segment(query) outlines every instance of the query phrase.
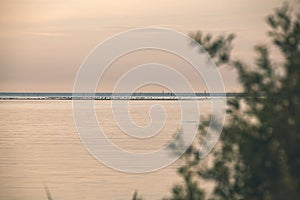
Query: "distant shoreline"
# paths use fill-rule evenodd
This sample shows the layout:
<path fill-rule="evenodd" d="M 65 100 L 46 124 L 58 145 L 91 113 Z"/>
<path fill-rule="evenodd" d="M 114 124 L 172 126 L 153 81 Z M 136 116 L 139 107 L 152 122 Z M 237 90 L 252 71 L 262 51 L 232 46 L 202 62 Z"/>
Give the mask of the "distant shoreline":
<path fill-rule="evenodd" d="M 243 96 L 243 93 L 175 93 L 117 93 L 16 93 L 2 92 L 0 95 L 0 100 L 167 100 L 205 100 L 228 97 L 232 97 Z"/>

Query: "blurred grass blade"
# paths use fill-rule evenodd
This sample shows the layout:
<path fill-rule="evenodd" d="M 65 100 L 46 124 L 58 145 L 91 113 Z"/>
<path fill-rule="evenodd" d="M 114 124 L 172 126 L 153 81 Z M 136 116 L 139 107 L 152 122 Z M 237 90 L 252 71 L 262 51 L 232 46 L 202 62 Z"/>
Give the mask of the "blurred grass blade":
<path fill-rule="evenodd" d="M 44 184 L 44 189 L 47 196 L 47 199 L 49 200 L 53 200 L 52 196 L 51 195 L 50 191 L 46 184 Z"/>

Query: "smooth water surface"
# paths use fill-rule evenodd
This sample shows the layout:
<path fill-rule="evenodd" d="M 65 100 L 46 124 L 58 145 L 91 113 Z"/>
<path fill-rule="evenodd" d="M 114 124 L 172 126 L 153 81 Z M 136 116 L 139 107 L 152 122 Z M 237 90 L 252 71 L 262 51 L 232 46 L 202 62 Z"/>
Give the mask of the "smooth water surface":
<path fill-rule="evenodd" d="M 133 193 L 136 189 L 144 199 L 160 199 L 169 195 L 170 188 L 177 182 L 181 179 L 176 175 L 176 168 L 180 165 L 180 161 L 155 172 L 144 174 L 135 174 L 123 173 L 107 167 L 93 158 L 81 144 L 73 119 L 72 106 L 72 101 L 42 100 L 30 101 L 26 100 L 20 101 L 11 100 L 7 101 L 0 101 L 0 199 L 29 199 L 46 199 L 43 183 L 47 185 L 54 200 L 98 199 L 131 199 Z M 168 118 L 161 132 L 151 138 L 145 139 L 133 138 L 122 132 L 115 122 L 112 114 L 110 101 L 96 101 L 95 105 L 98 121 L 109 139 L 116 145 L 131 152 L 146 152 L 161 148 L 170 141 L 179 128 L 180 114 L 180 108 L 177 101 L 131 101 L 128 110 L 133 121 L 139 126 L 147 126 L 151 121 L 148 110 L 152 104 L 160 104 L 164 107 Z M 209 114 L 210 101 L 200 101 L 201 117 Z"/>

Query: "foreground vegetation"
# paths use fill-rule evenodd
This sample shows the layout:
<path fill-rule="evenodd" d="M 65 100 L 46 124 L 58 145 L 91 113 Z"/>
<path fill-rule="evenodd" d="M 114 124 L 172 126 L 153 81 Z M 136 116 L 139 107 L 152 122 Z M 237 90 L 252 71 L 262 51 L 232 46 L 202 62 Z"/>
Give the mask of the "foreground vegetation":
<path fill-rule="evenodd" d="M 213 165 L 204 167 L 199 158 L 197 145 L 193 146 L 181 157 L 185 164 L 178 169 L 179 175 L 183 178 L 183 182 L 174 186 L 172 190 L 172 195 L 168 200 L 191 200 L 214 199 L 218 200 L 237 199 L 265 200 L 290 199 L 300 199 L 300 87 L 300 21 L 299 2 L 293 10 L 290 5 L 286 3 L 281 7 L 276 9 L 273 14 L 269 15 L 266 20 L 270 28 L 268 34 L 273 44 L 272 48 L 264 45 L 257 45 L 255 49 L 257 56 L 254 66 L 250 66 L 243 62 L 230 56 L 234 35 L 214 37 L 210 35 L 205 35 L 199 32 L 191 36 L 206 49 L 219 65 L 223 64 L 232 66 L 237 70 L 240 82 L 246 95 L 228 101 L 229 106 L 228 111 L 229 123 L 224 127 L 221 137 L 219 147 L 213 150 Z M 201 187 L 199 180 L 212 182 L 215 186 L 211 194 L 207 194 Z M 270 51 L 274 47 L 280 50 L 281 62 L 276 62 L 270 59 Z M 202 124 L 199 129 L 201 134 L 205 134 L 207 124 Z M 196 142 L 201 142 L 201 138 Z"/>

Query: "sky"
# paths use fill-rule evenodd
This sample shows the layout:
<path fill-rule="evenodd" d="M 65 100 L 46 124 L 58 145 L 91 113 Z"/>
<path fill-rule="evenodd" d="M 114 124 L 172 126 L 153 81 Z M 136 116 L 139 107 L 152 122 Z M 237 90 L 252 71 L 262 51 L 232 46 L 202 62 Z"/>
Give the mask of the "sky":
<path fill-rule="evenodd" d="M 121 1 L 101 0 L 1 0 L 0 6 L 0 92 L 72 92 L 74 82 L 78 69 L 91 50 L 100 43 L 113 35 L 130 29 L 151 26 L 169 28 L 186 34 L 193 33 L 199 30 L 216 35 L 221 34 L 235 33 L 237 38 L 234 42 L 234 49 L 233 56 L 238 57 L 250 63 L 254 56 L 253 46 L 257 44 L 268 44 L 266 33 L 268 29 L 264 18 L 276 7 L 280 6 L 283 1 L 279 0 L 253 0 L 249 1 L 241 0 L 212 0 L 208 1 L 196 0 L 166 0 L 162 1 L 154 0 L 125 0 Z M 149 54 L 146 54 L 125 59 L 123 63 L 119 62 L 101 85 L 100 91 L 111 91 L 114 84 L 111 77 L 119 72 L 120 66 L 129 64 L 136 59 L 149 59 Z M 235 71 L 229 67 L 220 68 L 227 91 L 239 91 L 240 89 Z M 146 87 L 150 91 L 158 88 Z M 201 91 L 205 87 L 199 87 Z M 172 58 L 169 64 L 172 65 Z"/>

